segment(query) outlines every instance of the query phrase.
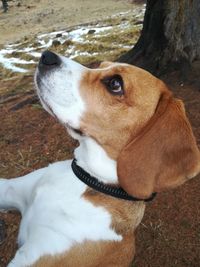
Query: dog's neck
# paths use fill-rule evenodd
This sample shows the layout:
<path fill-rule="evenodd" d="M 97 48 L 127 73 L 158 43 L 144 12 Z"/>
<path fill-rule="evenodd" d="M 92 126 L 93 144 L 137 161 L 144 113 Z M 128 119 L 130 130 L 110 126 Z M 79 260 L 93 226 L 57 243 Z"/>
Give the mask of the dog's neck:
<path fill-rule="evenodd" d="M 116 161 L 112 160 L 106 153 L 102 147 L 95 141 L 92 138 L 88 137 L 82 137 L 78 140 L 80 144 L 78 148 L 76 148 L 74 153 L 75 157 L 77 160 L 77 164 L 81 167 L 91 175 L 95 177 L 100 181 L 104 182 L 105 183 L 116 183 L 118 182 Z"/>

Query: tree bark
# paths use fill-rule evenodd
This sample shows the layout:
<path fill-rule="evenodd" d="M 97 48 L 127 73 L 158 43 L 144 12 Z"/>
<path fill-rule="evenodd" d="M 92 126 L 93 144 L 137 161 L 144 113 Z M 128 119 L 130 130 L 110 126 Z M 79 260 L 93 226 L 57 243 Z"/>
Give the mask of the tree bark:
<path fill-rule="evenodd" d="M 160 75 L 165 72 L 175 68 L 180 68 L 183 72 L 187 70 L 191 62 L 200 58 L 200 0 L 147 0 L 146 10 L 141 35 L 135 46 L 127 53 L 120 58 L 119 61 L 137 65 L 151 71 L 152 73 Z"/>

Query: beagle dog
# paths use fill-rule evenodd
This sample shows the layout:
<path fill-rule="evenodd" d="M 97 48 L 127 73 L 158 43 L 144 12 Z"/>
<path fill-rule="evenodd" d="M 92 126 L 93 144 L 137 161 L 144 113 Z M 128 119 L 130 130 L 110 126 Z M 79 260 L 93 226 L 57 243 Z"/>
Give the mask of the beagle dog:
<path fill-rule="evenodd" d="M 178 186 L 200 173 L 200 154 L 190 125 L 186 116 L 182 101 L 175 99 L 164 83 L 147 72 L 137 67 L 125 64 L 105 62 L 96 69 L 89 69 L 71 60 L 48 51 L 42 54 L 35 76 L 37 92 L 44 109 L 61 122 L 68 131 L 70 135 L 79 141 L 80 145 L 74 152 L 75 160 L 69 160 L 55 163 L 26 175 L 13 179 L 0 179 L 0 209 L 18 209 L 22 215 L 18 238 L 19 249 L 8 267 L 105 267 L 129 267 L 133 258 L 135 250 L 134 239 L 134 231 L 142 219 L 145 208 L 145 202 L 153 197 L 154 193 Z"/>

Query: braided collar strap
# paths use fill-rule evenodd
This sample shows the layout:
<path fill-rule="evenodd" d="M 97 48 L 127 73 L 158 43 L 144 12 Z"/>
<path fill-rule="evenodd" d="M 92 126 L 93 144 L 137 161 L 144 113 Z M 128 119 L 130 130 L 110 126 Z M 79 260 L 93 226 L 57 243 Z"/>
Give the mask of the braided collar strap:
<path fill-rule="evenodd" d="M 77 160 L 75 159 L 73 159 L 71 166 L 73 171 L 77 178 L 81 180 L 84 183 L 95 190 L 113 197 L 126 200 L 133 201 L 143 201 L 147 202 L 151 201 L 155 198 L 156 194 L 157 193 L 153 193 L 149 198 L 145 199 L 141 199 L 134 197 L 130 195 L 126 192 L 120 187 L 117 187 L 109 184 L 105 184 L 102 182 L 98 181 L 98 179 L 92 176 L 79 166 L 77 164 Z"/>

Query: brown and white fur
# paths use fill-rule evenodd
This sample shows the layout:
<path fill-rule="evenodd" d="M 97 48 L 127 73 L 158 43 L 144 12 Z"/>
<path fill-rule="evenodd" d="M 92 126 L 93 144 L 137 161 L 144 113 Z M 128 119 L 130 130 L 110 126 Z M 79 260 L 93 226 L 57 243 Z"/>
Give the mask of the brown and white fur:
<path fill-rule="evenodd" d="M 69 59 L 47 52 L 42 56 L 35 78 L 38 95 L 44 108 L 64 125 L 70 134 L 79 141 L 80 145 L 74 152 L 78 165 L 104 183 L 119 185 L 131 195 L 140 198 L 147 198 L 154 192 L 159 192 L 182 184 L 199 173 L 200 169 L 200 155 L 189 123 L 186 117 L 183 104 L 180 100 L 175 99 L 164 83 L 147 72 L 139 68 L 125 64 L 103 62 L 98 69 L 89 69 Z M 26 266 L 43 267 L 105 267 L 129 267 L 135 253 L 134 236 L 134 231 L 142 219 L 144 213 L 145 205 L 143 201 L 137 202 L 122 200 L 97 192 L 89 188 L 76 177 L 71 169 L 71 160 L 53 163 L 47 167 L 35 171 L 25 176 L 7 180 L 0 179 L 0 208 L 6 209 L 15 208 L 21 212 L 22 216 L 18 238 L 19 248 L 13 260 L 9 263 L 8 267 L 22 267 Z M 49 61 L 49 57 L 54 57 L 53 62 Z"/>

